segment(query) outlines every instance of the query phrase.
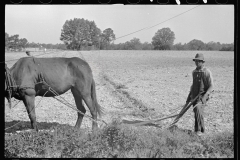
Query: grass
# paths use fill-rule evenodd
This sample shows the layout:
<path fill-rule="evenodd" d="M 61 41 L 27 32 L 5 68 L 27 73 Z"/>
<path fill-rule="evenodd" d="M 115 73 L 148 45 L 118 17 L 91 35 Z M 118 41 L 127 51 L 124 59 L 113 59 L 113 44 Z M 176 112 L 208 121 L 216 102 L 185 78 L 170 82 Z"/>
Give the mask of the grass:
<path fill-rule="evenodd" d="M 196 135 L 188 131 L 181 130 L 176 126 L 169 130 L 164 130 L 164 131 L 157 129 L 142 127 L 141 128 L 133 127 L 121 124 L 118 119 L 114 119 L 109 125 L 99 130 L 95 133 L 90 133 L 83 130 L 78 130 L 66 125 L 56 126 L 52 128 L 55 132 L 27 132 L 5 137 L 5 157 L 8 158 L 233 158 L 233 142 L 233 133 L 226 133 L 212 137 L 209 137 L 202 139 Z"/>

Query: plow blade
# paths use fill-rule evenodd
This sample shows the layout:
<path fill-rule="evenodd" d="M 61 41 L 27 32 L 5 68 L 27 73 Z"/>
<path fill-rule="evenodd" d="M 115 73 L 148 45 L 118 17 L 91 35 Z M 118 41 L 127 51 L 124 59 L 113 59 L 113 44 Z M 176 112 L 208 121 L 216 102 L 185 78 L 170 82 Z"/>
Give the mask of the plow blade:
<path fill-rule="evenodd" d="M 156 122 L 170 118 L 175 117 L 179 114 L 174 114 L 176 115 L 172 115 L 165 117 L 164 117 L 157 119 L 147 121 L 135 120 L 132 121 L 128 120 L 122 120 L 122 123 L 130 125 L 140 126 L 143 125 L 156 126 L 160 127 L 156 124 L 153 124 Z"/>

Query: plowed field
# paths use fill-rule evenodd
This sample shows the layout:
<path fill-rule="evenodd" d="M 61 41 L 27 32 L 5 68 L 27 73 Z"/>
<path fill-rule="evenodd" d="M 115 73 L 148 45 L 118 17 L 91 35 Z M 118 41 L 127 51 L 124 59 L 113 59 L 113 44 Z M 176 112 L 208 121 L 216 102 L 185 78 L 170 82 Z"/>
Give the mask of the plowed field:
<path fill-rule="evenodd" d="M 86 60 L 91 66 L 96 84 L 97 99 L 100 105 L 104 108 L 105 114 L 102 119 L 109 123 L 112 118 L 139 120 L 146 120 L 153 119 L 169 115 L 178 107 L 184 105 L 192 82 L 192 72 L 195 68 L 195 63 L 191 60 L 196 56 L 197 51 L 80 51 L 57 51 L 38 56 L 42 52 L 32 52 L 32 55 L 38 57 L 79 57 Z M 214 91 L 205 108 L 205 117 L 206 134 L 211 134 L 228 131 L 233 132 L 234 94 L 234 52 L 202 51 L 206 60 L 205 66 L 211 70 L 214 80 Z M 77 117 L 77 112 L 52 98 L 45 98 L 37 97 L 35 102 L 37 119 L 39 125 L 68 124 L 74 127 Z M 30 124 L 29 120 L 25 107 L 22 102 L 10 110 L 5 99 L 5 123 L 9 128 L 11 121 Z M 186 129 L 193 130 L 194 118 L 191 107 L 177 123 L 178 127 Z M 8 67 L 12 66 L 18 58 L 27 56 L 24 52 L 13 53 L 5 53 Z M 74 105 L 74 100 L 70 90 L 61 96 Z M 83 120 L 82 127 L 87 129 L 91 129 L 91 122 L 86 116 Z M 171 123 L 173 119 L 162 120 L 159 125 L 165 127 Z M 21 127 L 13 127 L 17 130 L 21 130 Z M 86 114 L 90 115 L 88 108 Z M 13 105 L 18 101 L 12 101 Z M 40 100 L 42 101 L 37 105 Z"/>

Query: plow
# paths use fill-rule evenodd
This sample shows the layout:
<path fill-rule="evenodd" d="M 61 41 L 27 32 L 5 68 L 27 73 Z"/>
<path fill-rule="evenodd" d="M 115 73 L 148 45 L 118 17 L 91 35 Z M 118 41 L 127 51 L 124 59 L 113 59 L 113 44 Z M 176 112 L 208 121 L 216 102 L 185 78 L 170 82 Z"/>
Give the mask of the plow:
<path fill-rule="evenodd" d="M 180 112 L 176 114 L 175 112 L 171 114 L 170 115 L 155 119 L 147 120 L 148 121 L 140 120 L 132 120 L 122 119 L 122 123 L 127 125 L 140 126 L 149 125 L 159 127 L 158 123 L 161 121 L 168 119 L 173 118 L 175 117 L 174 121 L 166 128 L 168 128 L 172 127 L 175 123 L 176 124 L 179 120 L 187 111 L 192 105 L 199 97 L 202 93 L 199 93 L 194 99 L 182 106 L 180 107 L 182 108 Z M 54 93 L 55 97 L 56 96 L 62 97 L 60 98 L 52 97 L 57 100 L 63 104 L 71 108 L 81 114 L 84 114 L 76 108 L 77 107 L 67 102 L 64 98 L 59 95 L 50 87 L 49 86 L 49 90 L 46 92 L 50 92 Z M 97 122 L 100 122 L 106 125 L 109 125 L 104 120 L 100 119 L 98 119 Z M 93 121 L 95 121 L 96 120 L 92 119 L 93 118 L 85 114 L 85 116 Z M 18 124 L 16 124 L 12 126 L 5 129 L 6 130 L 13 127 L 14 126 Z M 192 108 L 194 109 L 197 105 L 196 105 Z M 177 107 L 175 110 L 178 109 Z M 43 95 L 42 99 L 44 97 Z M 38 105 L 40 103 L 39 101 Z"/>
<path fill-rule="evenodd" d="M 199 93 L 196 97 L 189 102 L 182 106 L 180 107 L 182 108 L 180 112 L 176 114 L 177 113 L 174 113 L 170 114 L 170 115 L 155 119 L 145 121 L 137 120 L 133 121 L 131 120 L 123 119 L 123 123 L 128 125 L 141 126 L 147 125 L 158 126 L 157 123 L 159 123 L 161 121 L 172 118 L 176 117 L 175 118 L 173 121 L 167 128 L 169 128 L 175 125 L 179 120 L 187 111 L 199 97 L 199 96 L 204 93 Z M 193 105 L 193 109 L 198 106 L 199 105 L 195 105 L 194 107 Z"/>

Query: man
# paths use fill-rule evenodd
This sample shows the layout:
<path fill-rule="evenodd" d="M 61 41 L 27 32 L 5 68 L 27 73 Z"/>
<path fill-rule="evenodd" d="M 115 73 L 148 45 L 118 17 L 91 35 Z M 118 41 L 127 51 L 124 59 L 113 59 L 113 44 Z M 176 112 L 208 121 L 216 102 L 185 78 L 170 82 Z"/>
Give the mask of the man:
<path fill-rule="evenodd" d="M 212 75 L 210 70 L 205 67 L 204 66 L 204 58 L 203 54 L 199 53 L 198 53 L 193 60 L 194 62 L 195 60 L 196 68 L 192 73 L 193 79 L 192 87 L 191 85 L 189 96 L 188 94 L 188 97 L 186 103 L 188 103 L 192 100 L 198 95 L 201 94 L 193 104 L 194 109 L 193 109 L 195 117 L 195 126 L 194 131 L 195 129 L 196 134 L 201 135 L 205 131 L 203 115 L 204 106 L 205 106 L 207 101 L 208 101 L 210 93 L 213 91 L 213 80 Z"/>

